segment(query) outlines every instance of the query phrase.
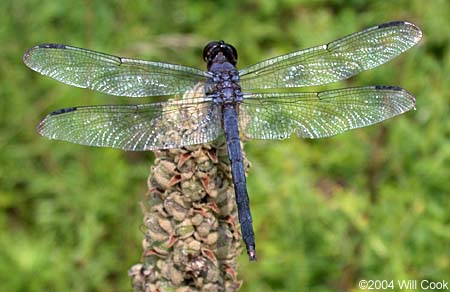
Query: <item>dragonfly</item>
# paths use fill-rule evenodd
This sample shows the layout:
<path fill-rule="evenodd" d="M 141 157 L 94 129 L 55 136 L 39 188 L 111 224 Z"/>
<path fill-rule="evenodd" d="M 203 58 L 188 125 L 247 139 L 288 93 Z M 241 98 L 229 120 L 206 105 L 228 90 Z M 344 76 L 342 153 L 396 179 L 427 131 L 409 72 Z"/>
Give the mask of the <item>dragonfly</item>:
<path fill-rule="evenodd" d="M 351 77 L 358 73 L 378 66 L 392 59 L 418 43 L 422 37 L 421 29 L 408 21 L 393 21 L 374 26 L 322 45 L 271 58 L 239 70 L 236 67 L 238 56 L 235 47 L 222 41 L 212 41 L 203 49 L 203 58 L 206 63 L 207 71 L 181 65 L 119 57 L 86 49 L 60 44 L 43 44 L 30 48 L 23 56 L 24 63 L 33 70 L 67 84 L 116 96 L 135 97 L 160 97 L 164 100 L 130 105 L 79 106 L 56 110 L 47 115 L 38 125 L 37 131 L 47 138 L 67 141 L 84 145 L 117 148 L 128 151 L 142 151 L 174 148 L 211 142 L 220 137 L 225 137 L 230 162 L 239 221 L 249 260 L 256 260 L 256 247 L 240 139 L 285 139 L 295 134 L 299 137 L 312 139 L 333 136 L 348 130 L 374 124 L 406 112 L 415 108 L 415 97 L 406 90 L 396 86 L 382 85 L 346 88 L 313 92 L 301 92 L 298 88 L 328 84 Z"/>

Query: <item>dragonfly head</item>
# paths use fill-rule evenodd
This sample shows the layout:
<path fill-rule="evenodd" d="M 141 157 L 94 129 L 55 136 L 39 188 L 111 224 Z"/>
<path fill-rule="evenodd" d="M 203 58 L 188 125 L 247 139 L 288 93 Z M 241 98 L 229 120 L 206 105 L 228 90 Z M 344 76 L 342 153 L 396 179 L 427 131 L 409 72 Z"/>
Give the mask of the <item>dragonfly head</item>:
<path fill-rule="evenodd" d="M 217 56 L 219 55 L 223 55 L 225 57 L 225 61 L 227 61 L 233 65 L 235 66 L 237 62 L 237 51 L 232 45 L 228 44 L 221 40 L 222 41 L 213 41 L 207 44 L 203 51 L 203 58 L 206 63 L 207 61 L 207 68 L 209 69 Z M 218 54 L 221 53 L 223 54 Z"/>

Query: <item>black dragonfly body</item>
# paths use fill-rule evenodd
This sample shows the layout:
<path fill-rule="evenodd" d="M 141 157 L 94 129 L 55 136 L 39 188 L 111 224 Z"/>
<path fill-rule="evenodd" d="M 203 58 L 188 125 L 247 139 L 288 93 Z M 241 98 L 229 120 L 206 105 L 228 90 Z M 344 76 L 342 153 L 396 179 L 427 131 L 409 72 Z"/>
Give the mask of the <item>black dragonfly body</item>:
<path fill-rule="evenodd" d="M 238 71 L 235 66 L 237 62 L 237 53 L 234 47 L 221 41 L 209 43 L 204 50 L 203 55 L 208 71 L 203 71 L 180 65 L 123 58 L 74 47 L 56 44 L 43 44 L 29 49 L 23 56 L 24 63 L 33 70 L 65 83 L 114 95 L 131 97 L 168 96 L 167 101 L 133 105 L 82 106 L 63 109 L 52 112 L 39 123 L 38 132 L 51 139 L 63 140 L 85 145 L 111 147 L 132 151 L 178 148 L 188 145 L 208 143 L 225 134 L 231 166 L 241 229 L 250 260 L 256 259 L 255 243 L 240 142 L 240 135 L 252 139 L 285 139 L 293 134 L 306 138 L 318 138 L 332 136 L 350 129 L 367 126 L 403 113 L 415 107 L 415 98 L 404 89 L 394 86 L 374 86 L 347 88 L 317 92 L 261 92 L 261 89 L 295 88 L 325 84 L 348 78 L 362 71 L 370 69 L 390 60 L 418 43 L 422 36 L 420 29 L 410 22 L 396 21 L 375 26 L 323 45 L 266 60 Z"/>

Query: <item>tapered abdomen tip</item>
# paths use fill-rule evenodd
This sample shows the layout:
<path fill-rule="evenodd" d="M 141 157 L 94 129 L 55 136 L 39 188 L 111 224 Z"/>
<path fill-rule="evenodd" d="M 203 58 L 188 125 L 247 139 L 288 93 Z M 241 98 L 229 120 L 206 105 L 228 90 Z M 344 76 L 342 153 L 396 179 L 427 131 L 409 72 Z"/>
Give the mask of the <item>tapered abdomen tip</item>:
<path fill-rule="evenodd" d="M 250 249 L 247 251 L 249 258 L 249 260 L 252 261 L 256 261 L 257 259 L 256 255 L 256 251 L 254 249 Z"/>

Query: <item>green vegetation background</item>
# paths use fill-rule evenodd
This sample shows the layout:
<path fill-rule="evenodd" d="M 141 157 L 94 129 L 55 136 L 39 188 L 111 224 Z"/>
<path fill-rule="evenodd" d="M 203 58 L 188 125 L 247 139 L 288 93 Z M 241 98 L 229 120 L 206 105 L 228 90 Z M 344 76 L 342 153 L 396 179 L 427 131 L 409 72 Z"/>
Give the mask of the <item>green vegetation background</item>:
<path fill-rule="evenodd" d="M 139 204 L 146 191 L 146 181 L 153 158 L 152 153 L 127 153 L 117 150 L 92 148 L 44 139 L 35 132 L 36 123 L 49 111 L 74 105 L 119 103 L 125 100 L 65 85 L 31 71 L 23 65 L 21 58 L 26 49 L 37 44 L 50 42 L 68 44 L 124 56 L 183 64 L 204 69 L 200 51 L 209 40 L 223 39 L 235 45 L 240 53 L 240 67 L 271 57 L 324 43 L 373 25 L 393 20 L 409 20 L 420 26 L 425 34 L 421 43 L 392 62 L 345 81 L 322 88 L 382 84 L 402 86 L 417 96 L 417 109 L 385 123 L 321 140 L 251 141 L 246 144 L 247 154 L 253 165 L 248 180 L 260 261 L 250 264 L 244 255 L 240 259 L 239 277 L 245 281 L 241 291 L 358 291 L 358 279 L 407 279 L 450 280 L 450 121 L 449 117 L 450 53 L 450 3 L 444 0 L 372 1 L 293 1 L 112 1 L 94 0 L 72 1 L 2 0 L 0 4 L 0 180 L 0 291 L 126 291 L 131 289 L 126 270 L 140 259 L 142 234 L 140 230 L 142 216 Z"/>

